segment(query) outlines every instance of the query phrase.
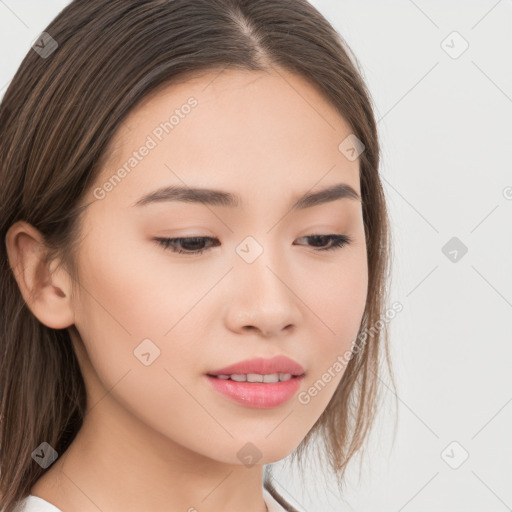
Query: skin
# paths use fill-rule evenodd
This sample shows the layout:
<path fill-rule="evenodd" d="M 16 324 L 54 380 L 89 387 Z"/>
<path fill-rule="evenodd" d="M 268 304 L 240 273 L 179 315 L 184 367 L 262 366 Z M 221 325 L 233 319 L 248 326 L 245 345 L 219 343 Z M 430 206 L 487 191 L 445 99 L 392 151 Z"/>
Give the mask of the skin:
<path fill-rule="evenodd" d="M 296 397 L 315 383 L 351 345 L 357 335 L 366 302 L 368 273 L 361 201 L 342 199 L 290 213 L 291 200 L 336 183 L 350 184 L 360 195 L 359 160 L 349 161 L 337 147 L 353 130 L 311 83 L 282 69 L 265 72 L 230 70 L 210 72 L 158 91 L 133 110 L 114 138 L 114 151 L 83 202 L 88 204 L 77 262 L 81 283 L 74 295 L 69 274 L 55 262 L 45 267 L 41 259 L 45 249 L 40 233 L 24 221 L 12 226 L 6 238 L 9 259 L 21 290 L 33 314 L 47 327 L 69 329 L 87 387 L 88 409 L 81 431 L 66 452 L 60 455 L 30 491 L 65 511 L 184 511 L 265 512 L 262 490 L 263 465 L 283 459 L 296 448 L 324 411 L 343 375 L 342 370 L 305 406 Z M 252 357 L 272 357 L 281 353 L 301 363 L 307 373 L 296 396 L 280 406 L 262 410 L 238 404 L 210 388 L 204 378 L 206 372 Z M 146 193 L 170 184 L 216 188 L 239 194 L 243 203 L 239 209 L 191 203 L 163 202 L 140 207 L 131 206 Z M 104 199 L 95 199 L 93 189 L 102 186 L 173 110 L 186 103 L 192 95 L 199 103 Z M 210 236 L 221 242 L 198 256 L 176 254 L 153 241 L 155 237 Z M 345 247 L 319 252 L 307 236 L 315 234 L 346 234 L 353 240 Z M 263 247 L 263 253 L 250 265 L 234 250 L 249 235 Z M 147 337 L 160 349 L 160 356 L 146 367 L 134 355 L 134 349 Z M 246 467 L 236 454 L 249 441 L 262 453 L 256 465 Z"/>

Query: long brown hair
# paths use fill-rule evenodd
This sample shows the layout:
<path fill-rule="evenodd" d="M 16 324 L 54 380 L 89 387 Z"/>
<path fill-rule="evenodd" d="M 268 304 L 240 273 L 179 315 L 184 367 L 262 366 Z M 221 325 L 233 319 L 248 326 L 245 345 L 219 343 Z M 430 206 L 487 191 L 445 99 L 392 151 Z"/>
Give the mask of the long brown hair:
<path fill-rule="evenodd" d="M 0 234 L 4 240 L 10 225 L 22 219 L 40 231 L 48 248 L 47 262 L 58 256 L 75 283 L 77 274 L 74 256 L 79 242 L 81 211 L 78 205 L 89 190 L 109 152 L 109 143 L 125 117 L 140 101 L 163 86 L 204 71 L 225 69 L 258 70 L 282 67 L 309 79 L 349 124 L 355 136 L 365 145 L 360 157 L 360 179 L 369 273 L 368 295 L 360 333 L 373 328 L 371 336 L 358 337 L 341 382 L 323 414 L 292 455 L 300 460 L 315 433 L 321 436 L 332 472 L 341 480 L 350 459 L 360 450 L 375 417 L 381 371 L 378 360 L 383 349 L 390 370 L 387 329 L 373 329 L 383 316 L 386 302 L 390 251 L 388 217 L 379 173 L 379 144 L 370 96 L 347 44 L 324 17 L 305 0 L 74 0 L 47 26 L 42 43 L 28 52 L 11 82 L 0 105 Z M 51 329 L 37 320 L 25 303 L 9 263 L 5 243 L 0 245 L 1 290 L 0 295 L 0 509 L 12 512 L 44 472 L 30 454 L 45 440 L 61 455 L 72 442 L 82 424 L 86 408 L 85 386 L 68 329 Z M 264 485 L 287 510 L 294 510 L 275 490 L 269 470 Z"/>

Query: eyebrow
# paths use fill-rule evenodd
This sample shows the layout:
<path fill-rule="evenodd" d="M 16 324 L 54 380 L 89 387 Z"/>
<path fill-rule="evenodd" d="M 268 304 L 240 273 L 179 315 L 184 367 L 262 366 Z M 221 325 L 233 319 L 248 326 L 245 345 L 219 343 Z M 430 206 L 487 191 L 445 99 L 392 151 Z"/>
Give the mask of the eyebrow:
<path fill-rule="evenodd" d="M 175 185 L 171 185 L 146 194 L 131 206 L 142 206 L 155 203 L 171 201 L 201 203 L 214 206 L 220 206 L 234 208 L 240 207 L 241 201 L 240 197 L 235 194 L 225 191 L 206 188 L 194 188 Z M 346 198 L 361 201 L 361 199 L 357 191 L 348 184 L 340 183 L 318 191 L 306 193 L 297 199 L 291 206 L 292 210 L 300 210 L 312 207 L 318 205 Z"/>

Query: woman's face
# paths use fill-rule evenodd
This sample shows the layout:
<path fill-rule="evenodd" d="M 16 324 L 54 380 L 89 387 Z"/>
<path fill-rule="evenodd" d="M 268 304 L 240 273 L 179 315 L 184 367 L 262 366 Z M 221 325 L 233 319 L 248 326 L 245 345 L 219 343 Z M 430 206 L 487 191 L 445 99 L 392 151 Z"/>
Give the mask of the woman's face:
<path fill-rule="evenodd" d="M 353 132 L 344 120 L 306 80 L 280 69 L 279 74 L 229 70 L 204 73 L 201 77 L 167 87 L 152 95 L 126 118 L 114 140 L 112 155 L 83 203 L 91 203 L 85 211 L 83 239 L 78 256 L 80 285 L 73 301 L 75 325 L 87 356 L 80 359 L 89 393 L 101 388 L 102 407 L 111 407 L 112 416 L 131 418 L 160 435 L 154 437 L 202 456 L 232 464 L 241 464 L 250 459 L 262 465 L 283 458 L 295 449 L 325 409 L 345 371 L 346 354 L 358 332 L 367 296 L 367 260 L 361 201 L 341 188 L 327 199 L 292 206 L 301 196 L 339 185 L 350 187 L 360 196 L 359 159 L 347 158 L 346 144 L 338 147 Z M 215 382 L 235 389 L 238 399 L 220 393 L 208 373 L 251 358 L 269 358 L 283 354 L 303 367 L 304 373 L 288 396 L 278 400 L 279 388 L 290 388 L 289 384 L 238 383 L 217 378 Z M 213 189 L 238 197 L 234 205 L 222 195 L 186 197 L 186 189 Z M 336 239 L 311 235 L 345 235 L 351 242 L 336 248 Z M 155 192 L 166 187 L 183 187 L 185 192 L 167 194 Z M 165 243 L 157 239 L 205 237 L 198 240 Z"/>

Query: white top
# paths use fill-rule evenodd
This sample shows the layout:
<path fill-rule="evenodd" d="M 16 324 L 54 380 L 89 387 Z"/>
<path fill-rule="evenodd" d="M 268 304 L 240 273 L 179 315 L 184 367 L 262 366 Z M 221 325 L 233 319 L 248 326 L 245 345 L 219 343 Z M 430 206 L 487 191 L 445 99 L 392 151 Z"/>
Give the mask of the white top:
<path fill-rule="evenodd" d="M 21 501 L 20 508 L 20 512 L 63 512 L 55 506 L 43 499 L 36 496 L 30 495 Z"/>
<path fill-rule="evenodd" d="M 264 499 L 268 509 L 268 512 L 286 512 L 286 511 L 271 495 L 264 487 L 263 491 Z"/>
<path fill-rule="evenodd" d="M 20 508 L 20 512 L 62 512 L 58 507 L 37 496 L 30 495 L 21 502 Z M 268 512 L 286 512 L 284 508 L 276 501 L 266 489 L 263 490 L 264 499 L 268 509 Z"/>

